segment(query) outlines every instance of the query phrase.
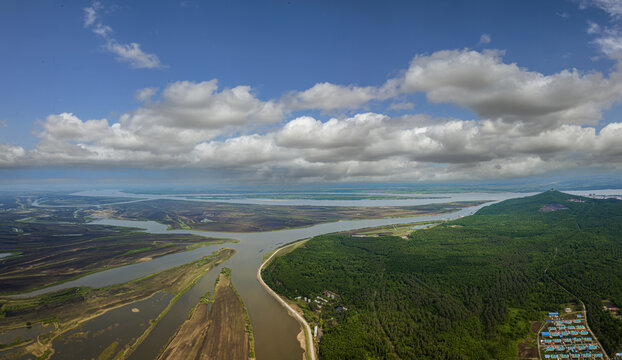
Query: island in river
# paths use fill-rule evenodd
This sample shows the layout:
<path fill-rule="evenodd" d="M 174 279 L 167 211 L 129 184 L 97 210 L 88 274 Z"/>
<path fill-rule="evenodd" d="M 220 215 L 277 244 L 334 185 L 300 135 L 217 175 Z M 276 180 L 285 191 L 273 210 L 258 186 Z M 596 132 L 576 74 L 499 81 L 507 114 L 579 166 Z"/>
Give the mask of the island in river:
<path fill-rule="evenodd" d="M 161 200 L 144 201 L 102 206 L 85 212 L 86 214 L 124 219 L 147 219 L 166 224 L 172 229 L 193 229 L 207 231 L 238 232 L 251 232 L 270 231 L 309 226 L 343 220 L 368 219 L 376 219 L 394 217 L 411 217 L 425 215 L 451 213 L 463 208 L 481 204 L 486 201 L 462 201 L 411 206 L 378 206 L 368 207 L 346 206 L 304 206 L 242 204 L 196 201 Z"/>
<path fill-rule="evenodd" d="M 184 360 L 217 359 L 246 360 L 255 358 L 254 351 L 254 345 L 252 328 L 248 314 L 240 296 L 235 290 L 231 281 L 231 269 L 223 268 L 216 282 L 213 299 L 206 296 L 195 308 L 189 318 L 183 324 L 159 357 L 158 360 Z M 208 304 L 213 301 L 209 309 L 208 316 Z"/>

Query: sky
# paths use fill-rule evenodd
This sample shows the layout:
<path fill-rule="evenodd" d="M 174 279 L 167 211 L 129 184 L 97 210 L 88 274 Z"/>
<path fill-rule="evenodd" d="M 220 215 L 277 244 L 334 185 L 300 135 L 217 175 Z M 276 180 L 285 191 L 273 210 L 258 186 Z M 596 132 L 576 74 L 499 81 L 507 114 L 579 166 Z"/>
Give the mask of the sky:
<path fill-rule="evenodd" d="M 265 183 L 499 181 L 551 174 L 619 174 L 622 167 L 622 0 L 420 1 L 113 1 L 5 0 L 0 5 L 0 182 L 4 187 L 27 181 L 112 183 L 131 179 L 167 181 Z"/>

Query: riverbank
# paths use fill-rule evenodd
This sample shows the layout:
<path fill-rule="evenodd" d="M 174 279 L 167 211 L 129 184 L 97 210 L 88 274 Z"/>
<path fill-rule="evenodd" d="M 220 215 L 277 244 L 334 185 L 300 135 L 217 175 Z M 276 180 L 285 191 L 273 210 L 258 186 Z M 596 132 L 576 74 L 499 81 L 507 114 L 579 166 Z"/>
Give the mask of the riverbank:
<path fill-rule="evenodd" d="M 316 355 L 313 337 L 310 327 L 305 319 L 291 306 L 265 283 L 262 277 L 261 273 L 264 267 L 280 252 L 285 252 L 293 250 L 293 248 L 300 246 L 309 239 L 304 239 L 285 246 L 275 250 L 267 259 L 263 261 L 257 272 L 257 278 L 263 288 L 281 304 L 300 324 L 305 336 L 304 346 L 304 359 L 311 360 L 316 360 Z"/>

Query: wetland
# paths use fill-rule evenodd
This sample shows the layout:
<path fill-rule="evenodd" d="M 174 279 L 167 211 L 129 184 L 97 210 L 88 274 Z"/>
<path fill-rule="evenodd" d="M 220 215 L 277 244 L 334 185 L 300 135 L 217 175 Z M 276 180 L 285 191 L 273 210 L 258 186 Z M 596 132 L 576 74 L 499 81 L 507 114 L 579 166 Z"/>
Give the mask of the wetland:
<path fill-rule="evenodd" d="M 72 287 L 72 280 L 56 285 L 69 287 L 49 294 L 50 288 L 41 288 L 35 298 L 5 297 L 1 300 L 6 309 L 12 311 L 20 310 L 18 304 L 22 306 L 40 306 L 55 299 L 57 306 L 64 301 L 70 302 L 80 298 L 89 299 L 91 293 L 103 288 L 123 287 L 126 282 L 140 281 L 148 275 L 134 275 L 135 270 L 160 273 L 170 267 L 181 266 L 193 261 L 202 261 L 201 257 L 226 248 L 234 249 L 237 253 L 224 263 L 233 270 L 231 278 L 247 308 L 255 335 L 255 353 L 260 359 L 273 358 L 301 358 L 302 350 L 296 336 L 300 331 L 300 326 L 258 283 L 255 276 L 264 254 L 286 243 L 320 234 L 393 224 L 434 221 L 455 218 L 472 213 L 483 206 L 483 202 L 455 204 L 466 199 L 458 196 L 447 200 L 453 205 L 434 206 L 429 213 L 420 208 L 417 216 L 379 219 L 335 221 L 299 228 L 276 231 L 236 233 L 185 229 L 167 230 L 169 225 L 151 221 L 145 217 L 129 220 L 103 218 L 93 221 L 88 213 L 111 205 L 76 208 L 69 207 L 39 208 L 26 207 L 15 210 L 29 213 L 20 215 L 15 219 L 34 218 L 34 223 L 55 223 L 56 217 L 42 222 L 36 211 L 59 213 L 58 217 L 86 227 L 113 229 L 154 236 L 193 236 L 203 240 L 184 238 L 184 246 L 199 246 L 190 251 L 170 254 L 142 262 L 138 262 L 83 276 L 78 279 L 83 282 L 79 288 Z M 101 341 L 97 345 L 97 351 L 119 358 L 139 359 L 156 358 L 204 295 L 213 290 L 213 285 L 223 265 L 215 264 L 212 270 L 201 276 L 181 294 L 178 290 L 165 292 L 176 296 L 178 300 L 166 307 L 141 335 L 139 329 L 118 339 Z M 0 326 L 6 335 L 29 322 L 34 326 L 35 322 L 51 324 L 51 328 L 63 322 L 53 310 L 48 313 L 35 308 L 39 316 L 28 316 L 13 312 L 0 320 Z M 39 355 L 53 355 L 45 352 L 53 347 L 51 339 L 55 339 L 57 345 L 64 338 L 43 334 L 34 339 L 33 343 L 44 343 L 34 351 L 34 347 L 21 347 Z M 135 308 L 130 304 L 151 299 L 156 290 L 151 293 L 135 297 L 128 303 L 119 304 L 115 309 L 124 306 Z M 87 331 L 78 329 L 78 325 L 89 326 L 83 321 L 78 321 L 71 327 L 64 327 L 61 333 L 73 334 Z M 489 194 L 480 196 L 485 200 L 494 201 L 523 194 Z M 208 238 L 213 240 L 226 238 L 239 240 L 238 243 L 212 243 L 209 247 L 202 246 Z M 169 261 L 180 255 L 198 251 L 206 251 L 192 256 Z M 141 267 L 165 259 L 162 264 L 146 270 Z M 95 342 L 106 337 L 88 337 L 86 343 Z M 14 248 L 8 251 L 0 247 L 0 252 L 16 253 Z M 123 207 L 146 202 L 118 204 Z M 469 201 L 478 197 L 471 194 L 466 197 Z M 197 202 L 202 206 L 211 205 L 206 202 Z M 186 201 L 191 208 L 197 204 Z M 327 206 L 335 203 L 327 200 Z M 92 334 L 99 330 L 87 330 Z M 396 209 L 388 209 L 386 214 Z M 66 231 L 65 234 L 78 233 Z"/>

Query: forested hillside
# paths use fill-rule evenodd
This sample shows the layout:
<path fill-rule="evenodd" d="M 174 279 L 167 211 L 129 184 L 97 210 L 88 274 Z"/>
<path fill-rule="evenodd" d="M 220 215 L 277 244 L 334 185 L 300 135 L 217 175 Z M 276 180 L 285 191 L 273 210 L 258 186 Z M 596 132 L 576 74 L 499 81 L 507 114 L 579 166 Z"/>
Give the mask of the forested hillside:
<path fill-rule="evenodd" d="M 395 237 L 356 237 L 345 235 L 318 236 L 287 255 L 275 259 L 263 272 L 264 279 L 275 290 L 291 298 L 302 296 L 313 298 L 327 290 L 338 294 L 337 300 L 347 311 L 325 305 L 319 312 L 306 310 L 306 316 L 325 330 L 318 349 L 322 359 L 396 358 L 407 359 L 510 359 L 518 357 L 518 344 L 528 345 L 534 341 L 530 325 L 543 318 L 544 311 L 557 311 L 564 304 L 585 302 L 589 323 L 609 355 L 622 349 L 622 321 L 603 311 L 601 301 L 607 299 L 622 306 L 622 201 L 582 199 L 558 192 L 550 191 L 532 197 L 510 200 L 484 208 L 474 215 L 413 233 L 406 239 Z M 307 308 L 315 311 L 318 306 L 312 302 Z M 556 211 L 543 210 L 550 204 Z"/>

